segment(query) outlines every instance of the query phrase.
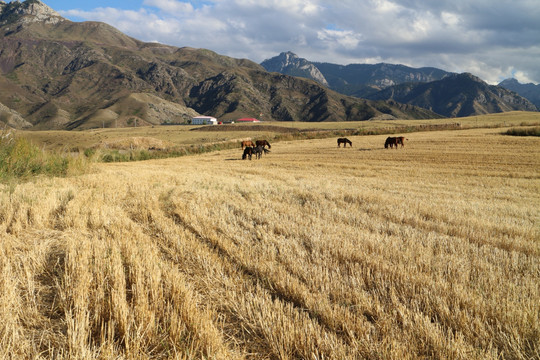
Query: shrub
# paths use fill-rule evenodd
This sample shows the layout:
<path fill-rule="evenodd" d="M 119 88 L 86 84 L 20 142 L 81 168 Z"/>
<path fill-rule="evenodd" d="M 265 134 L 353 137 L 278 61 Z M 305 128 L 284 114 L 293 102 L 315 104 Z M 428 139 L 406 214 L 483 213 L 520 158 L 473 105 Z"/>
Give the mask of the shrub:
<path fill-rule="evenodd" d="M 97 151 L 93 148 L 88 148 L 84 150 L 84 155 L 88 158 L 92 158 L 96 152 Z"/>
<path fill-rule="evenodd" d="M 540 127 L 534 127 L 530 128 L 512 128 L 506 131 L 505 133 L 506 135 L 517 136 L 540 136 Z"/>

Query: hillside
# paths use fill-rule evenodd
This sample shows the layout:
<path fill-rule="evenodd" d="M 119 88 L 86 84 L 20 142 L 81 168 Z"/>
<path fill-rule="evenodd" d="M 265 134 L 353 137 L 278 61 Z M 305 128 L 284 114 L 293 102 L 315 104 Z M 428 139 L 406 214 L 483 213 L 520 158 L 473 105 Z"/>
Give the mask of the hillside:
<path fill-rule="evenodd" d="M 359 97 L 365 97 L 371 93 L 390 86 L 408 82 L 428 82 L 442 79 L 452 74 L 440 69 L 430 67 L 418 68 L 414 68 L 398 64 L 388 64 L 384 63 L 374 64 L 359 64 L 339 65 L 328 63 L 319 63 L 315 62 L 315 64 L 325 76 L 330 84 L 331 88 L 341 93 Z"/>
<path fill-rule="evenodd" d="M 373 100 L 392 100 L 417 106 L 428 109 L 448 117 L 459 117 L 517 110 L 528 111 L 537 111 L 536 107 L 528 100 L 511 91 L 498 86 L 489 85 L 477 77 L 467 73 L 449 76 L 441 80 L 427 83 L 407 83 L 389 87 L 367 97 Z"/>
<path fill-rule="evenodd" d="M 365 120 L 387 113 L 404 119 L 437 117 L 433 112 L 381 101 L 374 102 L 341 95 L 315 82 L 265 71 L 263 67 L 249 60 L 226 57 L 205 49 L 181 48 L 155 43 L 145 43 L 132 38 L 105 23 L 93 22 L 76 23 L 66 20 L 38 0 L 28 0 L 22 3 L 16 2 L 1 5 L 0 24 L 0 35 L 4 39 L 0 43 L 0 101 L 8 110 L 2 111 L 0 119 L 7 117 L 7 111 L 17 112 L 33 129 L 81 129 L 99 127 L 185 123 L 195 114 L 211 115 L 226 121 L 248 116 L 281 121 L 336 121 Z"/>

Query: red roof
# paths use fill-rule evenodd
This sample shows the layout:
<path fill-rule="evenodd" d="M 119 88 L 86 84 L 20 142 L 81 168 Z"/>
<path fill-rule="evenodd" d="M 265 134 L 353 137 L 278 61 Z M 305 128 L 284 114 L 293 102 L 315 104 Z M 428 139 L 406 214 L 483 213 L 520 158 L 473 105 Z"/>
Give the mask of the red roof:
<path fill-rule="evenodd" d="M 244 122 L 259 122 L 261 121 L 255 118 L 242 118 L 235 121 Z"/>

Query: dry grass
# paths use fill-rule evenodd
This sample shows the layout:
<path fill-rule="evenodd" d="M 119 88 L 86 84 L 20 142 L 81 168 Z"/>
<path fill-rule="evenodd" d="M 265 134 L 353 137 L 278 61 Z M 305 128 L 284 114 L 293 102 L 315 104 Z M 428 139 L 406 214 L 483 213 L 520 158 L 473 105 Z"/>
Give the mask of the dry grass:
<path fill-rule="evenodd" d="M 97 165 L 97 173 L 66 179 L 44 179 L 0 190 L 0 358 L 170 359 L 531 359 L 540 357 L 540 206 L 540 138 L 503 136 L 497 128 L 408 134 L 405 149 L 383 149 L 385 136 L 351 137 L 354 148 L 338 149 L 334 139 L 279 142 L 260 160 L 240 161 L 240 149 L 165 160 Z"/>

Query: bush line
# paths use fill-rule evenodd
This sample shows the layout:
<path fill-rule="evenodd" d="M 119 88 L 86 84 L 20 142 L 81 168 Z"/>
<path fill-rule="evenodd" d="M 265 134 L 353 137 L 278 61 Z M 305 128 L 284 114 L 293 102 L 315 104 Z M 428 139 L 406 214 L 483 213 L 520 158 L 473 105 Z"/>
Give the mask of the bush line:
<path fill-rule="evenodd" d="M 536 137 L 540 136 L 540 126 L 536 126 L 538 127 L 528 128 L 512 128 L 503 133 L 504 134 L 514 136 L 536 136 Z"/>
<path fill-rule="evenodd" d="M 47 152 L 39 148 L 24 138 L 16 137 L 12 131 L 6 131 L 5 129 L 0 132 L 0 182 L 6 183 L 11 182 L 24 181 L 39 175 L 52 176 L 60 177 L 79 174 L 85 172 L 89 167 L 90 162 L 82 156 L 74 156 L 67 153 Z"/>

